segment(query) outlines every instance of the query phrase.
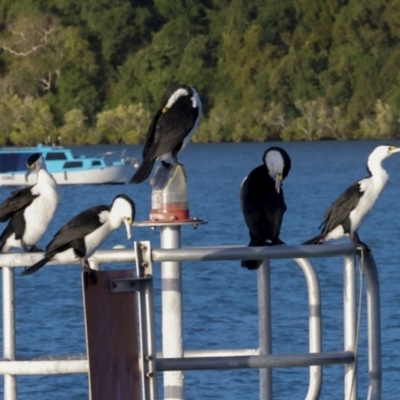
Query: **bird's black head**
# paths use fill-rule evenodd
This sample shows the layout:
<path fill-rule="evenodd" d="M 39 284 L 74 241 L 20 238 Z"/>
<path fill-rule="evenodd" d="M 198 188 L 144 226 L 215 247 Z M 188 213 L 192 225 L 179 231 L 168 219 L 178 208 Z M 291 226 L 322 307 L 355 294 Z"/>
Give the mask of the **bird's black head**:
<path fill-rule="evenodd" d="M 279 194 L 281 181 L 283 181 L 287 176 L 291 168 L 291 160 L 287 152 L 283 149 L 279 147 L 269 147 L 265 152 L 263 156 L 263 162 L 267 169 L 270 176 L 275 180 L 276 184 L 276 189 Z"/>
<path fill-rule="evenodd" d="M 35 166 L 39 159 L 41 158 L 41 154 L 39 153 L 34 153 L 34 154 L 30 156 L 27 160 L 27 167 L 31 169 L 35 169 Z"/>

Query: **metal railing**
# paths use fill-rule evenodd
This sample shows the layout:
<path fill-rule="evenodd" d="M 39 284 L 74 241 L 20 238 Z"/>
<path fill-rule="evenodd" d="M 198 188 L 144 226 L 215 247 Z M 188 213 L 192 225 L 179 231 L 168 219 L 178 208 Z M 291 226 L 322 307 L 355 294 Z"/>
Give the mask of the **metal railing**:
<path fill-rule="evenodd" d="M 158 395 L 156 371 L 164 371 L 164 399 L 184 399 L 183 370 L 260 368 L 260 399 L 272 399 L 272 368 L 295 366 L 309 367 L 310 377 L 306 400 L 317 399 L 322 388 L 322 365 L 345 364 L 344 388 L 346 400 L 357 400 L 356 335 L 356 288 L 355 247 L 350 244 L 333 244 L 317 246 L 284 246 L 253 248 L 242 246 L 220 246 L 180 248 L 180 228 L 164 227 L 160 234 L 165 236 L 161 243 L 164 248 L 151 249 L 149 242 L 135 242 L 135 250 L 121 250 L 99 251 L 90 260 L 92 267 L 97 269 L 104 263 L 136 262 L 138 277 L 146 277 L 148 282 L 144 291 L 139 292 L 139 312 L 141 328 L 141 362 L 143 397 L 147 400 L 156 400 Z M 258 272 L 259 349 L 232 349 L 186 351 L 183 346 L 182 331 L 181 262 L 193 261 L 247 260 L 256 258 L 265 259 Z M 292 258 L 304 273 L 308 290 L 309 316 L 309 354 L 271 354 L 271 308 L 269 259 Z M 3 277 L 3 358 L 0 362 L 0 374 L 4 374 L 4 400 L 17 400 L 16 375 L 40 374 L 85 373 L 89 370 L 85 355 L 62 357 L 51 356 L 38 359 L 16 360 L 15 337 L 14 267 L 33 264 L 43 256 L 39 253 L 13 253 L 0 255 Z M 308 258 L 342 256 L 344 261 L 344 348 L 334 352 L 322 353 L 321 312 L 321 297 L 318 277 Z M 381 391 L 381 351 L 379 282 L 375 263 L 371 253 L 361 259 L 361 269 L 365 275 L 367 287 L 369 382 L 368 399 L 379 399 Z M 162 314 L 170 323 L 163 328 L 163 353 L 156 353 L 155 345 L 152 282 L 153 262 L 161 262 L 163 295 Z"/>

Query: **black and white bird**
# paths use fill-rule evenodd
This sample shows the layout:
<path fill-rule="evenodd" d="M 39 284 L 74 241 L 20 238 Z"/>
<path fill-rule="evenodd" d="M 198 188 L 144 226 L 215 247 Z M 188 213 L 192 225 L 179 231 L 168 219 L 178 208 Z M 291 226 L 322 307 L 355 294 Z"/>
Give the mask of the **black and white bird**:
<path fill-rule="evenodd" d="M 283 244 L 279 236 L 284 214 L 287 208 L 284 200 L 284 196 L 281 185 L 282 181 L 287 177 L 291 167 L 291 161 L 289 156 L 284 149 L 277 147 L 271 147 L 265 151 L 263 158 L 263 164 L 252 170 L 248 176 L 243 181 L 240 192 L 240 198 L 243 215 L 246 223 L 249 230 L 250 240 L 249 246 L 259 246 Z M 257 269 L 261 264 L 262 260 L 243 260 L 241 266 L 250 269 Z"/>
<path fill-rule="evenodd" d="M 202 104 L 199 96 L 196 90 L 186 85 L 175 85 L 168 89 L 164 95 L 160 107 L 153 119 L 148 130 L 142 155 L 143 161 L 131 179 L 129 183 L 140 183 L 146 180 L 149 176 L 156 160 L 161 160 L 164 166 L 169 167 L 165 160 L 172 158 L 174 164 L 178 164 L 177 156 L 185 147 L 190 141 L 198 127 L 202 108 Z"/>
<path fill-rule="evenodd" d="M 319 228 L 322 229 L 320 234 L 302 244 L 319 244 L 329 240 L 333 240 L 349 236 L 352 242 L 358 247 L 365 251 L 370 251 L 369 247 L 361 241 L 357 232 L 363 221 L 372 208 L 386 184 L 389 177 L 382 165 L 382 161 L 393 154 L 400 151 L 400 149 L 393 146 L 377 146 L 368 157 L 367 168 L 369 176 L 356 182 L 345 190 L 332 204 L 324 213 L 325 218 Z"/>
<path fill-rule="evenodd" d="M 91 279 L 95 284 L 96 280 L 96 272 L 90 268 L 88 259 L 109 236 L 124 223 L 126 227 L 128 240 L 131 238 L 131 226 L 134 220 L 135 214 L 135 204 L 128 196 L 121 194 L 116 196 L 111 205 L 112 206 L 102 205 L 92 207 L 82 212 L 74 217 L 57 232 L 51 242 L 47 245 L 44 258 L 35 264 L 23 271 L 21 275 L 26 275 L 34 273 L 51 260 L 58 261 L 64 263 L 71 263 L 79 260 L 83 270 L 88 271 Z"/>
<path fill-rule="evenodd" d="M 31 172 L 37 171 L 37 184 L 12 192 L 11 196 L 4 201 L 0 206 L 0 222 L 4 222 L 9 221 L 5 229 L 0 236 L 0 251 L 8 251 L 12 248 L 22 248 L 25 252 L 32 251 L 39 251 L 36 245 L 47 229 L 53 217 L 57 207 L 58 199 L 57 185 L 55 180 L 51 174 L 47 171 L 44 159 L 39 153 L 35 153 L 28 158 L 27 163 L 28 171 L 26 175 L 26 179 Z"/>

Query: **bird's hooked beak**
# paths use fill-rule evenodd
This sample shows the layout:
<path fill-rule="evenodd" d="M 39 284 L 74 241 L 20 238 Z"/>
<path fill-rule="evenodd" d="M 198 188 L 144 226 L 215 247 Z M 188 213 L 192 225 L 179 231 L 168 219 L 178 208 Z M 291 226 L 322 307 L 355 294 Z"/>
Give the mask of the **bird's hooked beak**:
<path fill-rule="evenodd" d="M 277 173 L 275 178 L 276 184 L 275 183 L 275 188 L 278 194 L 279 193 L 280 193 L 282 179 L 282 175 L 281 173 Z"/>
<path fill-rule="evenodd" d="M 397 152 L 400 152 L 400 148 L 399 147 L 391 146 L 389 148 L 390 155 Z"/>
<path fill-rule="evenodd" d="M 130 240 L 131 238 L 131 226 L 133 222 L 131 218 L 124 218 L 123 221 L 125 225 L 127 234 L 127 239 Z"/>
<path fill-rule="evenodd" d="M 32 164 L 34 165 L 27 165 L 28 169 L 25 175 L 25 181 L 28 182 L 28 177 L 36 168 L 36 164 Z"/>

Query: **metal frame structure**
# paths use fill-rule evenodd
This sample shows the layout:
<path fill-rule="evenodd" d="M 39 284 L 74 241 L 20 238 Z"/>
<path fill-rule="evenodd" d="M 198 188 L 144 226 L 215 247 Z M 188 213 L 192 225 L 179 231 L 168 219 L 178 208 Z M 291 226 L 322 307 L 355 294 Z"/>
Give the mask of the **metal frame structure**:
<path fill-rule="evenodd" d="M 306 400 L 317 399 L 321 391 L 323 365 L 345 364 L 344 389 L 344 399 L 357 400 L 356 335 L 356 290 L 355 247 L 350 244 L 333 244 L 317 246 L 284 246 L 252 248 L 241 246 L 180 247 L 180 227 L 172 229 L 166 227 L 161 233 L 161 249 L 151 249 L 149 242 L 135 242 L 135 250 L 120 250 L 98 251 L 91 260 L 92 267 L 98 268 L 104 263 L 136 262 L 137 278 L 124 286 L 126 290 L 140 282 L 138 291 L 141 338 L 141 363 L 143 398 L 147 400 L 158 400 L 156 371 L 170 373 L 176 385 L 172 384 L 169 375 L 164 376 L 164 398 L 184 399 L 183 370 L 251 368 L 260 368 L 260 399 L 267 400 L 272 399 L 272 367 L 307 366 L 310 370 L 309 387 Z M 254 259 L 265 259 L 258 272 L 259 349 L 233 349 L 184 351 L 182 336 L 181 261 L 208 261 Z M 271 305 L 269 259 L 293 259 L 304 273 L 308 289 L 309 310 L 309 354 L 271 354 Z M 66 357 L 47 357 L 23 361 L 16 359 L 15 332 L 14 267 L 32 264 L 43 256 L 37 253 L 0 254 L 3 277 L 3 358 L 0 362 L 0 374 L 4 375 L 4 400 L 17 400 L 16 375 L 74 373 L 85 373 L 89 370 L 85 355 Z M 344 349 L 336 352 L 322 353 L 321 315 L 321 297 L 318 277 L 308 258 L 342 256 L 344 261 Z M 366 277 L 367 293 L 369 378 L 368 400 L 380 399 L 381 394 L 381 350 L 379 281 L 376 267 L 372 254 L 366 254 L 361 260 L 361 269 Z M 163 354 L 156 354 L 154 327 L 153 292 L 152 273 L 154 262 L 161 262 L 163 295 L 162 302 L 162 318 L 169 318 L 168 332 L 163 332 Z"/>

